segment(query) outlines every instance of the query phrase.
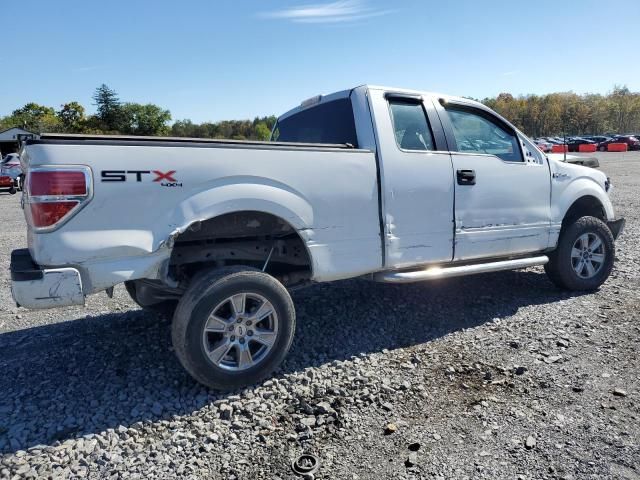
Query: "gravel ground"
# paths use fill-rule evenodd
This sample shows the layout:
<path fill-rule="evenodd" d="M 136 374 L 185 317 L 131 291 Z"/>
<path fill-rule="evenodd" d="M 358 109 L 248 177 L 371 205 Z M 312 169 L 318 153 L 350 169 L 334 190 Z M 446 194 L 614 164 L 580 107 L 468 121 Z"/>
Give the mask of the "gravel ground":
<path fill-rule="evenodd" d="M 322 285 L 294 293 L 299 325 L 291 354 L 274 378 L 242 391 L 222 394 L 204 389 L 182 371 L 171 349 L 168 322 L 137 309 L 120 286 L 112 300 L 101 294 L 89 298 L 86 307 L 34 312 L 14 307 L 10 297 L 8 268 L 10 251 L 27 243 L 18 197 L 1 194 L 0 275 L 0 478 L 227 478 L 231 479 L 294 478 L 290 461 L 303 452 L 315 453 L 322 463 L 316 479 L 475 478 L 504 479 L 640 479 L 640 389 L 638 360 L 640 301 L 640 153 L 597 155 L 615 185 L 613 199 L 618 213 L 627 217 L 627 229 L 618 242 L 617 264 L 609 281 L 596 294 L 571 294 L 554 289 L 540 268 L 455 279 L 440 283 L 395 286 L 353 281 Z"/>

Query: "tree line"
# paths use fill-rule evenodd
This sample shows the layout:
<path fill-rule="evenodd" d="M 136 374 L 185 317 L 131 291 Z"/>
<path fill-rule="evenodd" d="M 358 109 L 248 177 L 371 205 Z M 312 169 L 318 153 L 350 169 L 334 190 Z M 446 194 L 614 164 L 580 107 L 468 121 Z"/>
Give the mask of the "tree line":
<path fill-rule="evenodd" d="M 4 117 L 0 117 L 0 131 L 12 127 L 20 127 L 35 133 L 49 132 L 95 134 L 168 136 L 262 140 L 268 140 L 273 126 L 276 120 L 275 116 L 257 117 L 252 120 L 235 120 L 197 124 L 188 119 L 176 121 L 171 125 L 172 117 L 170 111 L 157 105 L 122 102 L 115 91 L 104 84 L 95 89 L 92 99 L 96 110 L 95 114 L 87 114 L 85 107 L 75 100 L 61 105 L 58 110 L 31 102 Z"/>
<path fill-rule="evenodd" d="M 173 121 L 170 111 L 154 104 L 141 104 L 129 102 L 121 102 L 116 92 L 103 84 L 96 89 L 93 96 L 93 104 L 96 108 L 96 114 L 87 114 L 86 110 L 78 101 L 67 102 L 58 109 L 33 103 L 29 103 L 0 119 L 0 130 L 12 127 L 21 127 L 37 133 L 47 132 L 171 136 L 184 137 L 267 140 L 276 120 L 275 116 L 257 117 L 252 120 L 229 120 L 214 122 L 195 123 L 188 119 Z M 616 86 L 607 95 L 589 94 L 580 95 L 570 92 L 541 95 L 524 95 L 515 97 L 508 93 L 501 93 L 496 97 L 480 100 L 486 105 L 498 112 L 531 137 L 591 134 L 622 133 L 640 133 L 640 92 L 632 92 L 625 86 Z"/>
<path fill-rule="evenodd" d="M 494 98 L 485 98 L 482 102 L 502 115 L 531 137 L 550 136 L 621 133 L 640 133 L 640 92 L 632 92 L 625 86 L 615 86 L 611 92 L 605 95 L 597 94 L 589 94 L 579 95 L 572 92 L 520 96 L 515 97 L 507 93 L 502 93 Z"/>

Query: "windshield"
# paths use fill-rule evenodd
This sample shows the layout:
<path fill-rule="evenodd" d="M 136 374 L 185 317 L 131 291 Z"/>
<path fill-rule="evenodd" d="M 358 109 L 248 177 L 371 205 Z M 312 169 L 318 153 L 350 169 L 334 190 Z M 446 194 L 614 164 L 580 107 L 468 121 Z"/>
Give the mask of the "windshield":
<path fill-rule="evenodd" d="M 273 131 L 271 141 L 313 143 L 350 144 L 357 148 L 357 138 L 351 102 L 349 98 L 343 98 L 309 108 L 278 121 Z"/>

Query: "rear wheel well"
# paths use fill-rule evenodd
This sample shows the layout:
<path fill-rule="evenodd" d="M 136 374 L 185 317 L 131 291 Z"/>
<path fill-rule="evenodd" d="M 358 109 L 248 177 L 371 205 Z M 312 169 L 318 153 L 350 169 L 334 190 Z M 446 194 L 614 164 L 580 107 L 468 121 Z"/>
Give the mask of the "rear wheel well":
<path fill-rule="evenodd" d="M 605 210 L 601 202 L 596 197 L 590 196 L 583 196 L 574 202 L 568 210 L 565 215 L 562 222 L 562 228 L 564 229 L 573 223 L 579 218 L 586 216 L 590 216 L 598 218 L 603 221 L 607 221 Z"/>
<path fill-rule="evenodd" d="M 182 233 L 173 239 L 173 246 L 169 266 L 169 276 L 181 284 L 185 283 L 198 272 L 206 268 L 234 265 L 244 265 L 261 269 L 279 279 L 286 287 L 309 281 L 312 275 L 312 266 L 310 256 L 305 243 L 296 230 L 286 221 L 272 214 L 256 211 L 243 211 L 226 214 L 202 221 L 194 222 Z"/>

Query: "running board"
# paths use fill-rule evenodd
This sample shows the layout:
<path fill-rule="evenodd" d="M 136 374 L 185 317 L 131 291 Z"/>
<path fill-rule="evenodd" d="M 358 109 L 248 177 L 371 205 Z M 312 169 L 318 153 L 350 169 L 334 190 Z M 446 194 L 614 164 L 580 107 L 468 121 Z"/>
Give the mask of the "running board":
<path fill-rule="evenodd" d="M 424 270 L 399 272 L 391 271 L 381 272 L 374 274 L 374 280 L 387 283 L 408 283 L 454 277 L 467 275 L 525 268 L 535 266 L 544 265 L 549 261 L 548 257 L 543 255 L 534 257 L 510 260 L 498 261 L 487 263 L 445 267 L 431 267 Z"/>

